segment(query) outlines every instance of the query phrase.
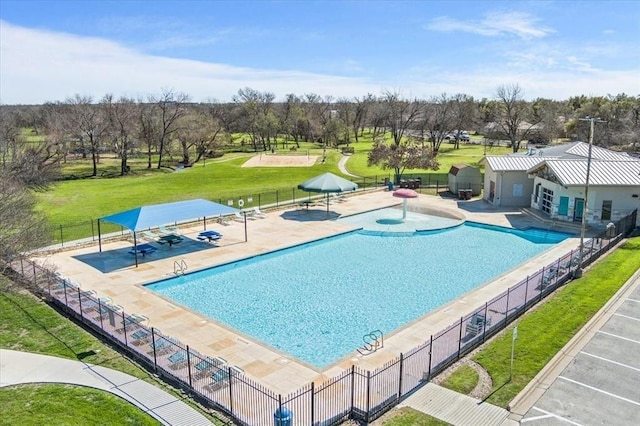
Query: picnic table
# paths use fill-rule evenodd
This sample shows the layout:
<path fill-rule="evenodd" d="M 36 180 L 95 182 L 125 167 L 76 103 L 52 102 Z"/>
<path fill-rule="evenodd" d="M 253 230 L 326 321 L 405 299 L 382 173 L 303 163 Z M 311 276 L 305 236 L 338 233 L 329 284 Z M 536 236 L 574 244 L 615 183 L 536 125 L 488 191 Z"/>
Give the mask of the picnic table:
<path fill-rule="evenodd" d="M 202 241 L 207 240 L 209 241 L 207 242 L 212 242 L 220 240 L 222 238 L 222 234 L 216 231 L 213 230 L 210 230 L 206 231 L 200 232 L 197 238 Z"/>
<path fill-rule="evenodd" d="M 179 236 L 174 234 L 167 234 L 169 235 L 165 235 L 161 236 L 158 240 L 158 243 L 162 244 L 166 243 L 171 247 L 172 245 L 180 243 L 183 239 Z"/>
<path fill-rule="evenodd" d="M 130 250 L 129 253 L 135 255 L 136 253 L 140 254 L 144 257 L 147 254 L 152 253 L 157 250 L 156 249 L 155 247 L 150 244 L 146 243 L 142 244 L 140 244 Z"/>

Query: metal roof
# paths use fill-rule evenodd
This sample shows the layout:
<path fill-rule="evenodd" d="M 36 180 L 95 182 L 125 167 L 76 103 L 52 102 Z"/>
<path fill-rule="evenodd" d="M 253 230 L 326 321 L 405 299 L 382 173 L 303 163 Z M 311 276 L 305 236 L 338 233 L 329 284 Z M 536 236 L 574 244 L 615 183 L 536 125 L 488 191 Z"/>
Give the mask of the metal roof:
<path fill-rule="evenodd" d="M 596 146 L 592 146 L 592 151 L 591 155 L 592 159 L 615 161 L 622 161 L 634 159 L 626 153 L 618 152 Z M 566 153 L 582 157 L 586 159 L 588 156 L 589 144 L 584 142 L 577 142 L 567 150 Z"/>
<path fill-rule="evenodd" d="M 640 161 L 629 160 L 627 161 L 592 161 L 590 167 L 589 186 L 640 186 Z M 563 186 L 584 186 L 586 181 L 587 161 L 583 160 L 570 160 L 548 159 L 542 163 L 529 169 L 528 172 L 533 173 L 542 167 L 547 166 L 551 172 Z"/>
<path fill-rule="evenodd" d="M 525 171 L 546 160 L 556 159 L 585 161 L 588 157 L 589 144 L 584 142 L 574 142 L 560 145 L 549 146 L 542 148 L 531 148 L 524 151 L 503 156 L 485 156 L 484 161 L 495 171 Z M 638 160 L 626 153 L 616 152 L 602 147 L 592 146 L 592 163 L 599 161 L 631 161 Z"/>
<path fill-rule="evenodd" d="M 526 171 L 545 160 L 545 157 L 531 156 L 514 156 L 508 155 L 506 156 L 487 156 L 483 159 L 493 171 Z"/>

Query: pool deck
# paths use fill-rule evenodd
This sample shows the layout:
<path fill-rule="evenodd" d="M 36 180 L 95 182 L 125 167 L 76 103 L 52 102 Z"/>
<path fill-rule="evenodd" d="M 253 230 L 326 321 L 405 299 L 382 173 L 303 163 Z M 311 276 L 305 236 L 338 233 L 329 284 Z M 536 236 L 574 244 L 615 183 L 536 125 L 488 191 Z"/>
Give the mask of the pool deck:
<path fill-rule="evenodd" d="M 149 324 L 205 355 L 218 356 L 244 369 L 247 375 L 278 393 L 287 394 L 310 382 L 320 383 L 355 365 L 372 370 L 427 341 L 435 334 L 523 279 L 579 245 L 579 238 L 570 238 L 488 283 L 385 337 L 383 348 L 368 356 L 362 356 L 356 352 L 321 371 L 288 355 L 166 299 L 144 288 L 143 284 L 174 276 L 175 262 L 185 261 L 190 272 L 353 230 L 353 226 L 327 219 L 326 207 L 320 206 L 298 209 L 291 207 L 266 212 L 266 217 L 246 221 L 248 239 L 245 243 L 245 224 L 233 222 L 225 226 L 215 223 L 207 224 L 207 229 L 217 230 L 225 236 L 216 246 L 196 239 L 203 225 L 180 229 L 184 242 L 170 247 L 165 244 L 154 252 L 139 258 L 139 266 L 135 267 L 129 240 L 104 243 L 100 254 L 97 245 L 71 247 L 61 251 L 34 258 L 40 263 L 54 268 L 61 274 L 80 284 L 83 290 L 95 290 L 98 297 L 109 297 L 127 312 L 144 315 L 150 319 Z M 409 201 L 410 210 L 418 206 L 462 213 L 467 220 L 515 228 L 546 227 L 542 223 L 516 209 L 498 209 L 481 200 L 460 201 L 456 199 L 422 195 Z M 402 204 L 386 190 L 348 196 L 345 201 L 331 203 L 329 218 Z M 461 260 L 461 268 L 480 268 L 471 259 Z M 566 230 L 554 225 L 553 230 Z M 568 232 L 577 232 L 575 227 Z"/>

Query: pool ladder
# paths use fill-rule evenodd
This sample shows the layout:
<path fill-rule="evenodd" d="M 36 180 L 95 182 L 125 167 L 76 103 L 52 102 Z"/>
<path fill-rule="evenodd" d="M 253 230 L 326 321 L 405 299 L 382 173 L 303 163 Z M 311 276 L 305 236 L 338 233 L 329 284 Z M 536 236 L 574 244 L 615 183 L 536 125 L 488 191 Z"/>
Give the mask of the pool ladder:
<path fill-rule="evenodd" d="M 371 354 L 384 347 L 384 340 L 383 333 L 379 330 L 375 330 L 371 332 L 364 335 L 363 338 L 364 343 L 363 347 L 357 349 L 362 356 Z"/>
<path fill-rule="evenodd" d="M 186 261 L 183 258 L 179 261 L 175 260 L 174 265 L 174 275 L 184 275 L 188 269 Z"/>

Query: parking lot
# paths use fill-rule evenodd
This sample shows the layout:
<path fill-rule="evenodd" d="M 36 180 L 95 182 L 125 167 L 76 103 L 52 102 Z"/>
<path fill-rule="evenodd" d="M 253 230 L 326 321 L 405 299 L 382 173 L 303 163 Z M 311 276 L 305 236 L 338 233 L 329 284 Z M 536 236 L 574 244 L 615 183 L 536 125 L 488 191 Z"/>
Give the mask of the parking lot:
<path fill-rule="evenodd" d="M 575 356 L 522 418 L 521 424 L 534 425 L 560 425 L 564 424 L 579 425 L 637 425 L 640 418 L 640 287 L 636 281 L 635 289 L 625 294 L 613 311 L 610 317 L 601 327 L 592 329 L 592 338 L 576 352 Z"/>

